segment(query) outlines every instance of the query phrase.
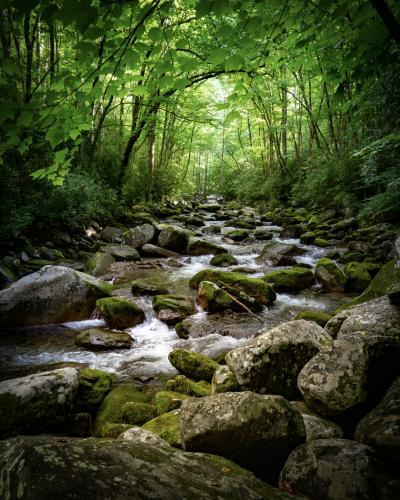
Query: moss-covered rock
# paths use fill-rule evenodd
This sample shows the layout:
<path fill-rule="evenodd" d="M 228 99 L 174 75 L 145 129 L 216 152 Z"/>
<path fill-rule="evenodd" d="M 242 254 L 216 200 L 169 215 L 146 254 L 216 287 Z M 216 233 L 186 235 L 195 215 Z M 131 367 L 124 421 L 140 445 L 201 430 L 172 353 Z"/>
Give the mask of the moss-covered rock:
<path fill-rule="evenodd" d="M 16 281 L 17 277 L 15 273 L 6 265 L 4 263 L 0 262 L 0 288 L 1 288 L 8 285 L 13 282 Z"/>
<path fill-rule="evenodd" d="M 195 313 L 194 301 L 188 296 L 168 294 L 170 295 L 156 295 L 153 299 L 153 308 L 158 319 L 170 325 L 174 325 L 189 316 Z"/>
<path fill-rule="evenodd" d="M 263 249 L 260 256 L 256 258 L 256 262 L 267 264 L 273 266 L 287 266 L 296 265 L 296 261 L 294 257 L 301 255 L 305 253 L 305 249 L 293 244 L 281 243 L 275 241 L 271 241 L 266 244 Z"/>
<path fill-rule="evenodd" d="M 142 425 L 157 416 L 157 410 L 155 406 L 151 404 L 147 403 L 139 402 L 128 402 L 123 405 L 122 410 L 122 422 L 127 424 L 136 425 Z"/>
<path fill-rule="evenodd" d="M 131 246 L 125 245 L 105 245 L 100 247 L 100 252 L 107 253 L 113 256 L 116 260 L 121 261 L 136 261 L 140 260 L 140 256 L 137 250 Z"/>
<path fill-rule="evenodd" d="M 294 320 L 300 320 L 313 321 L 315 322 L 323 328 L 332 317 L 333 316 L 322 311 L 312 310 L 304 310 L 300 312 L 295 316 Z"/>
<path fill-rule="evenodd" d="M 169 353 L 168 358 L 171 364 L 182 374 L 193 380 L 198 381 L 204 380 L 210 382 L 213 376 L 215 371 L 219 366 L 216 362 L 201 353 L 185 350 L 187 349 L 178 348 Z"/>
<path fill-rule="evenodd" d="M 210 265 L 212 265 L 218 267 L 229 267 L 229 266 L 238 264 L 238 263 L 237 259 L 233 256 L 227 253 L 221 253 L 219 254 L 214 256 L 210 261 Z"/>
<path fill-rule="evenodd" d="M 276 295 L 271 286 L 262 280 L 257 278 L 249 278 L 242 274 L 212 269 L 206 269 L 199 272 L 192 277 L 189 282 L 189 286 L 192 288 L 197 289 L 202 281 L 208 281 L 217 284 L 218 286 L 225 285 L 230 288 L 226 291 L 230 293 L 236 289 L 248 295 L 256 300 L 263 305 L 272 305 L 276 299 Z"/>
<path fill-rule="evenodd" d="M 317 261 L 315 268 L 315 277 L 317 281 L 321 283 L 324 288 L 329 291 L 342 293 L 347 279 L 345 274 L 337 265 L 332 259 L 322 258 Z"/>
<path fill-rule="evenodd" d="M 133 295 L 153 295 L 168 294 L 168 289 L 164 285 L 155 283 L 155 282 L 147 278 L 137 279 L 131 283 L 131 290 Z"/>
<path fill-rule="evenodd" d="M 81 347 L 94 351 L 101 351 L 119 349 L 127 349 L 131 348 L 133 341 L 132 337 L 128 334 L 123 332 L 119 333 L 98 328 L 91 328 L 79 333 L 75 336 L 75 344 Z"/>
<path fill-rule="evenodd" d="M 314 241 L 316 237 L 316 236 L 315 232 L 311 231 L 308 231 L 300 235 L 300 242 L 303 244 L 312 244 Z"/>
<path fill-rule="evenodd" d="M 314 240 L 313 244 L 320 247 L 325 247 L 329 244 L 327 240 L 321 237 L 318 237 Z"/>
<path fill-rule="evenodd" d="M 186 252 L 188 255 L 192 255 L 196 256 L 201 255 L 207 255 L 214 254 L 212 255 L 224 254 L 227 250 L 221 246 L 201 238 L 195 237 L 190 237 L 187 245 Z"/>
<path fill-rule="evenodd" d="M 179 424 L 179 414 L 180 410 L 178 409 L 161 415 L 145 423 L 142 427 L 146 430 L 150 431 L 158 435 L 168 443 L 172 446 L 180 448 L 182 447 L 182 441 Z"/>
<path fill-rule="evenodd" d="M 241 241 L 245 239 L 249 236 L 249 232 L 245 229 L 237 229 L 230 231 L 225 234 L 226 236 L 234 241 L 238 241 L 237 242 Z"/>
<path fill-rule="evenodd" d="M 103 252 L 96 252 L 86 263 L 85 272 L 93 276 L 100 276 L 106 273 L 109 268 L 115 261 L 114 257 L 111 254 Z"/>
<path fill-rule="evenodd" d="M 104 399 L 97 414 L 94 426 L 94 435 L 99 437 L 103 436 L 102 431 L 103 428 L 106 423 L 122 424 L 123 407 L 125 403 L 130 402 L 148 403 L 150 400 L 149 396 L 130 384 L 123 384 L 112 389 Z"/>
<path fill-rule="evenodd" d="M 185 394 L 196 397 L 201 397 L 209 395 L 211 392 L 211 384 L 205 381 L 196 382 L 187 378 L 186 376 L 182 375 L 178 375 L 171 379 L 166 382 L 166 389 L 169 391 L 177 392 Z"/>
<path fill-rule="evenodd" d="M 349 262 L 345 267 L 345 273 L 347 277 L 347 280 L 345 284 L 345 291 L 352 292 L 356 292 L 361 293 L 367 288 L 371 281 L 371 276 L 368 270 L 368 265 L 363 263 L 355 262 Z"/>
<path fill-rule="evenodd" d="M 240 312 L 244 312 L 245 307 L 257 312 L 263 310 L 263 305 L 254 298 L 236 289 L 223 284 L 221 284 L 222 288 L 214 283 L 207 281 L 202 281 L 199 286 L 197 296 L 197 302 L 203 309 L 211 313 L 214 313 L 224 311 L 228 309 L 232 311 Z"/>
<path fill-rule="evenodd" d="M 240 391 L 240 386 L 233 372 L 229 368 L 228 366 L 224 365 L 219 367 L 215 372 L 212 379 L 211 386 L 212 387 L 211 392 L 213 394 L 217 394 L 227 392 L 233 392 Z"/>
<path fill-rule="evenodd" d="M 185 339 L 185 340 L 189 338 L 189 325 L 184 321 L 180 322 L 175 325 L 175 330 L 177 334 L 180 339 Z"/>
<path fill-rule="evenodd" d="M 266 275 L 263 279 L 272 284 L 276 292 L 296 292 L 311 287 L 314 283 L 314 277 L 313 273 L 310 269 L 299 267 L 293 267 L 293 268 L 274 271 Z"/>
<path fill-rule="evenodd" d="M 113 376 L 106 372 L 97 369 L 85 368 L 79 371 L 79 385 L 75 403 L 77 411 L 94 413 L 110 390 L 113 380 Z"/>
<path fill-rule="evenodd" d="M 116 297 L 109 297 L 107 298 L 101 299 L 96 302 L 96 306 L 100 314 L 111 328 L 119 329 L 121 330 L 135 326 L 141 323 L 145 320 L 145 314 L 141 308 L 131 301 Z"/>
<path fill-rule="evenodd" d="M 157 410 L 158 415 L 164 414 L 180 408 L 182 401 L 190 397 L 189 395 L 172 391 L 161 391 L 156 393 L 154 399 Z"/>
<path fill-rule="evenodd" d="M 125 432 L 131 428 L 131 424 L 119 423 L 106 422 L 102 428 L 101 433 L 99 437 L 106 438 L 116 438 L 121 434 Z"/>

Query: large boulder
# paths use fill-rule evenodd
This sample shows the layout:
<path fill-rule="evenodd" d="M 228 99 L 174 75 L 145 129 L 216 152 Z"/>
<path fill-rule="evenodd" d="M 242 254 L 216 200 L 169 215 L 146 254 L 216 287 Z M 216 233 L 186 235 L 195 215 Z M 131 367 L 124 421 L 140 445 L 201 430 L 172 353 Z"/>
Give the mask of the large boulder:
<path fill-rule="evenodd" d="M 320 416 L 310 410 L 304 402 L 300 401 L 295 401 L 290 403 L 292 404 L 301 412 L 306 430 L 306 441 L 309 441 L 317 439 L 343 438 L 344 433 L 340 426 L 335 423 Z"/>
<path fill-rule="evenodd" d="M 75 337 L 75 344 L 80 347 L 83 347 L 89 350 L 96 351 L 102 351 L 120 349 L 127 349 L 131 348 L 133 341 L 132 337 L 127 333 L 119 333 L 98 328 L 91 328 L 78 333 Z"/>
<path fill-rule="evenodd" d="M 211 383 L 211 393 L 212 395 L 220 393 L 229 392 L 236 392 L 240 391 L 240 387 L 234 374 L 227 365 L 223 365 L 218 367 L 213 376 Z"/>
<path fill-rule="evenodd" d="M 126 402 L 122 408 L 122 422 L 127 424 L 134 425 L 141 425 L 151 420 L 157 416 L 157 409 L 154 404 L 139 402 Z"/>
<path fill-rule="evenodd" d="M 186 249 L 187 245 L 189 239 L 187 231 L 178 226 L 172 225 L 168 225 L 162 229 L 158 237 L 158 242 L 160 246 L 169 250 L 179 253 L 184 253 Z"/>
<path fill-rule="evenodd" d="M 179 254 L 170 250 L 151 244 L 145 244 L 142 248 L 142 252 L 151 256 L 168 258 L 169 257 L 179 257 Z"/>
<path fill-rule="evenodd" d="M 113 256 L 116 260 L 121 261 L 136 261 L 140 260 L 140 256 L 137 250 L 133 247 L 126 245 L 105 245 L 100 247 L 100 252 L 107 253 Z"/>
<path fill-rule="evenodd" d="M 202 255 L 210 255 L 210 254 L 214 255 L 226 253 L 228 251 L 223 247 L 221 246 L 198 237 L 190 237 L 187 245 L 186 252 L 189 255 L 195 256 Z"/>
<path fill-rule="evenodd" d="M 265 394 L 278 394 L 288 398 L 292 398 L 298 395 L 297 378 L 300 371 L 306 363 L 322 349 L 332 344 L 332 338 L 316 323 L 302 320 L 298 320 L 282 324 L 263 333 L 243 346 L 228 352 L 225 358 L 228 366 L 235 376 L 242 388 Z"/>
<path fill-rule="evenodd" d="M 290 452 L 298 445 L 305 441 L 305 430 L 301 414 L 291 406 L 289 402 L 280 396 L 262 396 L 248 391 L 236 393 L 224 393 L 198 399 L 189 399 L 183 402 L 180 411 L 180 429 L 184 448 L 188 451 L 197 451 L 219 455 L 232 459 L 240 465 L 255 472 L 261 477 L 272 481 L 276 480 L 277 476 Z"/>
<path fill-rule="evenodd" d="M 218 267 L 227 267 L 238 264 L 238 260 L 233 256 L 227 253 L 221 253 L 219 254 L 214 256 L 210 261 L 210 265 L 212 265 Z"/>
<path fill-rule="evenodd" d="M 254 311 L 260 311 L 263 309 L 263 305 L 254 298 L 236 289 L 230 289 L 234 294 L 228 292 L 214 283 L 209 281 L 202 281 L 199 286 L 197 296 L 197 302 L 203 309 L 211 313 L 214 313 L 224 311 L 228 309 L 232 311 L 240 312 L 244 312 L 246 307 L 247 308 Z"/>
<path fill-rule="evenodd" d="M 128 245 L 135 248 L 142 248 L 146 244 L 151 243 L 155 239 L 156 235 L 156 231 L 155 227 L 151 224 L 145 223 L 145 224 L 132 228 L 126 231 L 123 235 L 123 240 L 124 244 Z"/>
<path fill-rule="evenodd" d="M 361 420 L 357 426 L 355 434 L 355 439 L 374 448 L 377 453 L 382 457 L 400 463 L 400 376 L 393 382 L 378 405 L 367 415 Z"/>
<path fill-rule="evenodd" d="M 112 375 L 106 372 L 96 369 L 84 368 L 79 371 L 79 386 L 75 401 L 75 407 L 78 412 L 85 412 L 94 413 L 98 408 L 110 390 L 112 385 L 113 379 Z"/>
<path fill-rule="evenodd" d="M 122 233 L 122 229 L 116 227 L 108 226 L 99 232 L 99 237 L 103 240 L 112 243 L 117 243 L 121 242 Z"/>
<path fill-rule="evenodd" d="M 387 296 L 382 296 L 341 311 L 328 321 L 324 329 L 334 338 L 339 337 L 362 330 L 367 334 L 400 337 L 400 307 L 391 304 Z"/>
<path fill-rule="evenodd" d="M 250 232 L 245 229 L 235 229 L 230 231 L 229 231 L 224 235 L 226 236 L 232 240 L 236 242 L 238 242 L 242 241 L 248 237 Z"/>
<path fill-rule="evenodd" d="M 33 436 L 13 438 L 0 443 L 0 458 L 5 479 L 0 490 L 3 498 L 25 498 L 31 500 L 40 500 L 57 498 L 126 499 L 149 498 L 163 500 L 219 499 L 224 500 L 258 500 L 262 498 L 273 500 L 294 499 L 291 495 L 273 488 L 250 473 L 224 458 L 199 454 L 188 454 L 170 447 L 166 444 L 143 438 L 114 440 L 106 439 L 93 439 L 61 438 L 49 436 Z"/>
<path fill-rule="evenodd" d="M 111 328 L 119 329 L 121 330 L 135 326 L 141 323 L 145 320 L 145 314 L 143 310 L 133 302 L 127 299 L 116 297 L 107 297 L 96 301 L 96 306 L 100 314 Z"/>
<path fill-rule="evenodd" d="M 300 372 L 298 379 L 298 386 L 308 406 L 319 414 L 327 417 L 344 416 L 350 418 L 359 418 L 378 400 L 386 387 L 399 372 L 399 366 L 400 345 L 393 337 L 369 336 L 362 332 L 354 332 L 334 341 L 333 346 L 322 350 L 311 359 Z"/>
<path fill-rule="evenodd" d="M 264 279 L 273 285 L 275 291 L 279 293 L 290 292 L 296 292 L 311 287 L 314 283 L 314 277 L 313 273 L 310 269 L 302 267 L 294 267 L 287 269 L 277 270 L 265 275 Z"/>
<path fill-rule="evenodd" d="M 154 401 L 156 406 L 158 415 L 161 415 L 180 408 L 182 401 L 191 397 L 186 394 L 181 393 L 173 391 L 161 391 L 156 393 L 154 397 Z"/>
<path fill-rule="evenodd" d="M 334 292 L 342 293 L 347 279 L 345 274 L 343 270 L 339 268 L 337 264 L 332 260 L 324 257 L 318 260 L 315 267 L 315 278 L 327 291 Z"/>
<path fill-rule="evenodd" d="M 379 499 L 388 499 L 398 497 L 399 482 L 393 481 L 389 476 L 384 474 L 381 466 L 372 448 L 353 441 L 341 439 L 321 439 L 307 442 L 294 450 L 290 455 L 280 475 L 280 487 L 290 492 L 294 491 L 303 494 L 306 498 L 332 500 L 358 499 L 362 500 Z"/>
<path fill-rule="evenodd" d="M 347 277 L 347 280 L 345 284 L 345 292 L 356 292 L 361 293 L 367 288 L 371 281 L 371 276 L 369 272 L 369 268 L 368 263 L 354 262 L 348 262 L 345 267 L 345 273 Z"/>
<path fill-rule="evenodd" d="M 178 409 L 162 414 L 150 420 L 143 425 L 143 428 L 154 433 L 163 439 L 172 446 L 179 448 L 182 448 L 182 441 L 179 424 L 179 414 L 181 410 Z"/>
<path fill-rule="evenodd" d="M 109 288 L 92 276 L 65 267 L 48 265 L 44 267 L 39 271 L 24 277 L 14 283 L 7 289 L 0 291 L 0 324 L 4 327 L 25 326 L 56 323 L 86 319 L 90 316 L 94 309 L 96 300 L 109 294 Z"/>
<path fill-rule="evenodd" d="M 271 241 L 265 245 L 260 256 L 255 259 L 259 262 L 274 266 L 283 265 L 291 265 L 296 264 L 294 257 L 299 256 L 305 253 L 305 249 L 293 244 L 281 243 Z"/>
<path fill-rule="evenodd" d="M 219 367 L 218 363 L 217 363 L 203 354 L 179 348 L 169 352 L 168 358 L 171 364 L 182 374 L 196 381 L 204 380 L 210 382 L 215 372 Z"/>
<path fill-rule="evenodd" d="M 174 325 L 189 316 L 195 313 L 194 301 L 189 297 L 186 296 L 169 294 L 170 295 L 156 295 L 153 299 L 153 308 L 158 319 L 170 325 Z"/>
<path fill-rule="evenodd" d="M 211 384 L 205 381 L 196 382 L 190 379 L 183 375 L 178 375 L 171 379 L 166 382 L 166 387 L 167 391 L 180 392 L 178 393 L 189 395 L 187 396 L 201 397 L 209 395 L 211 392 Z"/>
<path fill-rule="evenodd" d="M 78 372 L 77 368 L 63 368 L 55 370 L 43 372 L 19 378 L 0 382 L 0 438 L 20 434 L 31 434 L 45 432 L 69 431 L 73 410 L 73 403 L 79 386 Z"/>
<path fill-rule="evenodd" d="M 137 279 L 131 282 L 131 291 L 133 295 L 151 295 L 149 296 L 168 294 L 168 290 L 164 284 L 158 284 L 154 279 L 150 278 L 140 278 L 142 279 Z"/>
<path fill-rule="evenodd" d="M 108 253 L 96 252 L 87 262 L 85 266 L 85 272 L 93 276 L 100 276 L 106 273 L 111 265 L 116 262 L 115 261 L 114 257 Z"/>
<path fill-rule="evenodd" d="M 234 295 L 235 290 L 242 292 L 255 299 L 262 305 L 272 305 L 276 299 L 276 295 L 271 286 L 260 279 L 256 278 L 249 278 L 243 274 L 217 270 L 213 269 L 206 269 L 199 272 L 192 277 L 189 282 L 189 286 L 192 288 L 197 289 L 202 281 L 208 281 L 216 284 L 221 287 L 223 284 L 226 288 L 226 291 Z"/>

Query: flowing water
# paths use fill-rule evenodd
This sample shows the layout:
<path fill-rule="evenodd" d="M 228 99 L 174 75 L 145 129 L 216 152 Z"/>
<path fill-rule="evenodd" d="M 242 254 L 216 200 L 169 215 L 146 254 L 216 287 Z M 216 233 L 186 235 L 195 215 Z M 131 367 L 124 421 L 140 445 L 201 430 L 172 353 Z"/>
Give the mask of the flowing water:
<path fill-rule="evenodd" d="M 191 338 L 187 340 L 179 339 L 174 329 L 161 322 L 155 317 L 149 297 L 135 297 L 135 302 L 145 311 L 146 319 L 143 323 L 126 331 L 135 340 L 131 349 L 97 352 L 92 352 L 76 346 L 74 342 L 76 331 L 105 326 L 102 320 L 89 318 L 84 321 L 14 330 L 11 335 L 0 335 L 0 378 L 6 378 L 32 372 L 39 366 L 65 363 L 96 368 L 114 373 L 121 379 L 133 379 L 145 381 L 159 380 L 176 373 L 168 360 L 168 352 L 177 347 L 185 347 L 213 357 L 239 346 L 262 331 L 294 318 L 299 311 L 309 309 L 331 312 L 344 302 L 343 296 L 332 294 L 323 294 L 307 290 L 298 294 L 278 294 L 276 303 L 258 314 L 259 319 L 246 313 L 241 314 L 229 312 L 210 315 L 198 308 L 196 314 L 191 317 Z M 211 254 L 193 257 L 185 256 L 169 261 L 160 269 L 135 269 L 119 275 L 115 282 L 121 288 L 115 293 L 124 296 L 130 296 L 129 282 L 140 277 L 164 286 L 169 292 L 194 296 L 194 291 L 188 287 L 188 281 L 197 272 L 210 267 Z M 221 227 L 221 234 L 203 235 L 205 239 L 222 245 L 237 259 L 239 263 L 223 270 L 244 269 L 252 277 L 262 276 L 265 272 L 282 268 L 261 265 L 255 261 L 267 241 L 248 240 L 240 244 L 234 244 L 224 236 L 229 228 L 219 221 L 213 221 L 211 215 L 207 215 L 207 223 Z M 281 239 L 277 236 L 282 228 L 265 224 L 273 234 L 273 241 L 295 244 L 305 250 L 304 254 L 296 258 L 297 262 L 314 266 L 316 261 L 328 250 L 310 245 L 301 245 L 298 239 Z"/>

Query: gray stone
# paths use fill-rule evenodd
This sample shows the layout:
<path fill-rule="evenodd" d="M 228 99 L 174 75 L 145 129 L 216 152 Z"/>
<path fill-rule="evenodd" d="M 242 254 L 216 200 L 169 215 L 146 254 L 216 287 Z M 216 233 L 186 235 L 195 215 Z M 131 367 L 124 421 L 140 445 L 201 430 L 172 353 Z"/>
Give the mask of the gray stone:
<path fill-rule="evenodd" d="M 317 261 L 315 268 L 315 277 L 318 282 L 328 291 L 341 293 L 343 292 L 347 277 L 344 272 L 332 259 L 322 258 Z"/>
<path fill-rule="evenodd" d="M 111 255 L 117 260 L 135 261 L 140 260 L 140 256 L 137 250 L 131 246 L 125 245 L 106 245 L 101 247 L 100 246 L 100 251 Z"/>
<path fill-rule="evenodd" d="M 186 252 L 189 255 L 197 256 L 200 255 L 211 255 L 209 254 L 215 255 L 225 253 L 228 251 L 224 247 L 208 241 L 201 238 L 194 237 L 190 237 L 187 245 Z"/>
<path fill-rule="evenodd" d="M 164 449 L 170 450 L 171 446 L 163 439 L 158 435 L 141 427 L 137 426 L 133 426 L 133 427 L 127 430 L 120 435 L 119 439 L 127 441 L 139 445 L 151 445 L 161 449 L 166 448 Z"/>
<path fill-rule="evenodd" d="M 269 480 L 276 480 L 278 474 L 291 450 L 305 440 L 305 430 L 301 414 L 291 406 L 289 402 L 280 396 L 262 396 L 248 391 L 238 393 L 226 393 L 200 398 L 188 399 L 182 403 L 180 415 L 180 428 L 184 448 L 189 451 L 199 451 L 224 456 L 233 460 L 242 466 L 256 472 L 260 476 Z"/>
<path fill-rule="evenodd" d="M 156 236 L 156 231 L 155 227 L 151 224 L 146 224 L 148 223 L 132 228 L 126 231 L 123 236 L 123 243 L 132 247 L 137 248 L 142 248 L 146 244 L 148 244 L 152 242 Z"/>
<path fill-rule="evenodd" d="M 211 395 L 222 393 L 229 392 L 235 392 L 240 391 L 240 387 L 234 374 L 226 364 L 218 367 L 214 373 L 211 383 Z"/>
<path fill-rule="evenodd" d="M 226 361 L 230 369 L 235 375 L 241 387 L 264 394 L 279 394 L 288 398 L 293 398 L 298 394 L 297 385 L 297 378 L 300 371 L 307 362 L 323 348 L 332 344 L 332 339 L 317 323 L 301 320 L 284 323 L 263 333 L 250 341 L 246 345 L 233 350 L 226 355 Z"/>
<path fill-rule="evenodd" d="M 304 402 L 299 401 L 291 402 L 291 404 L 301 412 L 306 430 L 306 441 L 312 441 L 310 440 L 320 439 L 343 438 L 343 431 L 340 426 L 333 422 L 319 416 L 310 410 L 309 409 Z"/>
<path fill-rule="evenodd" d="M 126 333 L 118 333 L 98 328 L 91 328 L 76 335 L 75 340 L 76 345 L 94 351 L 99 351 L 121 349 L 127 349 L 131 348 L 133 341 L 132 337 Z"/>
<path fill-rule="evenodd" d="M 114 257 L 108 253 L 96 252 L 87 262 L 85 266 L 85 272 L 93 276 L 100 276 L 106 273 L 111 265 L 115 262 Z"/>
<path fill-rule="evenodd" d="M 146 254 L 159 257 L 179 257 L 179 254 L 165 248 L 162 248 L 152 244 L 144 244 L 142 248 L 142 252 L 146 253 Z"/>
<path fill-rule="evenodd" d="M 187 231 L 178 226 L 170 225 L 163 228 L 160 233 L 158 237 L 158 242 L 160 246 L 169 250 L 176 252 L 181 253 L 185 252 L 187 245 L 189 237 Z"/>
<path fill-rule="evenodd" d="M 101 232 L 100 230 L 99 237 L 103 240 L 112 243 L 117 243 L 121 242 L 122 233 L 122 229 L 114 227 L 106 226 Z"/>

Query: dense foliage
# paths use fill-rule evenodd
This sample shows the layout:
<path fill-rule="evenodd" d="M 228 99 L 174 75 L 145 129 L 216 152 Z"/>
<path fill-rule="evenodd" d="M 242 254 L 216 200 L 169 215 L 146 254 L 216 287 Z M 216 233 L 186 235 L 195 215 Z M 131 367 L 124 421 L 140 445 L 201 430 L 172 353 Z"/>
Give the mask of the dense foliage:
<path fill-rule="evenodd" d="M 400 117 L 399 6 L 393 1 L 260 0 L 140 0 L 1 0 L 0 41 L 0 152 L 2 168 L 0 216 L 1 238 L 5 239 L 50 224 L 77 227 L 95 218 L 111 217 L 135 202 L 221 191 L 227 197 L 262 203 L 331 204 L 380 218 L 394 217 L 399 213 L 400 185 Z"/>

